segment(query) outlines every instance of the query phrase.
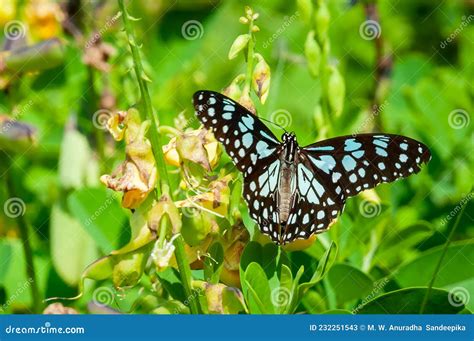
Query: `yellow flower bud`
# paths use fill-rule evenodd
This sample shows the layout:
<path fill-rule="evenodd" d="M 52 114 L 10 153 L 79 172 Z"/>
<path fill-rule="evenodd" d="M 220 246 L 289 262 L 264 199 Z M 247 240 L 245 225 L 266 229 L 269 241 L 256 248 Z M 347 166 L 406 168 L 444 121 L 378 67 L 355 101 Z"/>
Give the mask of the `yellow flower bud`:
<path fill-rule="evenodd" d="M 336 67 L 331 66 L 329 70 L 328 90 L 329 102 L 331 108 L 331 112 L 335 115 L 339 117 L 343 110 L 345 92 L 345 83 L 343 78 Z"/>
<path fill-rule="evenodd" d="M 306 23 L 310 22 L 313 11 L 314 10 L 313 5 L 311 0 L 297 0 L 297 4 L 298 12 L 302 14 L 301 15 L 303 19 Z"/>
<path fill-rule="evenodd" d="M 320 0 L 319 6 L 315 14 L 315 25 L 318 35 L 320 42 L 324 42 L 326 39 L 329 26 L 330 18 L 330 14 L 327 6 L 325 2 L 321 1 Z"/>
<path fill-rule="evenodd" d="M 321 58 L 321 50 L 318 44 L 315 39 L 315 31 L 310 31 L 307 36 L 304 47 L 305 54 L 307 61 L 308 67 L 310 74 L 314 77 L 318 77 L 319 73 Z"/>
<path fill-rule="evenodd" d="M 264 59 L 260 54 L 256 54 L 257 59 L 259 60 L 255 67 L 253 71 L 252 82 L 253 87 L 262 104 L 264 104 L 269 94 L 270 83 L 271 75 L 271 71 L 269 66 Z"/>
<path fill-rule="evenodd" d="M 232 44 L 228 54 L 228 58 L 231 60 L 237 57 L 238 53 L 244 49 L 245 49 L 251 37 L 249 34 L 242 34 L 237 37 Z"/>

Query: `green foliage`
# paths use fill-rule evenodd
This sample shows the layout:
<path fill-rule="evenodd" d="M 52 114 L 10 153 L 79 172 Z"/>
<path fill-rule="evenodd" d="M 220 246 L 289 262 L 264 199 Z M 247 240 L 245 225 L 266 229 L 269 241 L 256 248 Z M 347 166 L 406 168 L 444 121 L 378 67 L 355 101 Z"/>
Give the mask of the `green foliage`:
<path fill-rule="evenodd" d="M 461 1 L 376 2 L 380 26 L 380 41 L 363 36 L 367 14 L 364 0 L 349 6 L 345 0 L 250 1 L 247 9 L 238 1 L 229 0 L 214 4 L 187 2 L 154 6 L 151 1 L 133 1 L 124 8 L 112 1 L 99 6 L 91 5 L 74 15 L 75 37 L 62 29 L 54 14 L 42 28 L 30 18 L 35 14 L 24 1 L 18 4 L 16 19 L 0 11 L 0 30 L 11 20 L 26 21 L 26 39 L 1 44 L 10 49 L 0 54 L 0 246 L 0 313 L 41 313 L 43 300 L 51 297 L 76 298 L 60 301 L 82 313 L 102 311 L 97 301 L 99 289 L 107 288 L 114 296 L 108 307 L 124 312 L 159 314 L 191 313 L 230 314 L 351 314 L 420 313 L 466 313 L 474 311 L 474 224 L 472 217 L 473 121 L 473 53 L 474 27 L 464 24 L 470 8 Z M 277 113 L 288 112 L 283 128 L 296 133 L 300 146 L 337 135 L 381 131 L 410 136 L 426 143 L 434 157 L 419 174 L 349 199 L 345 211 L 329 231 L 306 243 L 279 248 L 261 234 L 242 199 L 242 178 L 213 136 L 202 131 L 189 103 L 193 93 L 201 88 L 224 92 L 257 112 L 260 118 L 280 123 Z M 12 214 L 4 207 L 10 198 L 20 198 L 21 215 Z M 122 189 L 104 187 L 103 174 L 123 185 Z M 120 115 L 133 112 L 134 126 Z M 277 136 L 282 132 L 268 123 Z"/>

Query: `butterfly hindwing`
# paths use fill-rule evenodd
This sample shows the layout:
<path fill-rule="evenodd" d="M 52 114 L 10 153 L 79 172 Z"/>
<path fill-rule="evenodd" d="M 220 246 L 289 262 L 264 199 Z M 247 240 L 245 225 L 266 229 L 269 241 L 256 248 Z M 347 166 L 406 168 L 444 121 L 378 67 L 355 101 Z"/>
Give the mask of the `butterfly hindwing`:
<path fill-rule="evenodd" d="M 305 152 L 301 149 L 296 168 L 296 195 L 289 215 L 287 224 L 282 237 L 283 242 L 289 242 L 295 239 L 306 239 L 314 233 L 320 233 L 326 231 L 330 225 L 343 209 L 345 204 L 345 196 L 342 194 L 337 194 L 328 177 L 317 169 Z"/>

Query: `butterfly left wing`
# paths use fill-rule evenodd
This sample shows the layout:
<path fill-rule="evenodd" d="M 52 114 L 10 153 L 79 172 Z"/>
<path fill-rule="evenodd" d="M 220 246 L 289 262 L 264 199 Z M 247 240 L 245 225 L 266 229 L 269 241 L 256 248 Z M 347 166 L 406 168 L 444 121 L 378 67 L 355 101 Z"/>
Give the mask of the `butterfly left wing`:
<path fill-rule="evenodd" d="M 248 205 L 250 216 L 259 224 L 261 231 L 276 240 L 277 232 L 279 227 L 276 203 L 280 173 L 280 167 L 279 152 L 281 144 L 271 131 L 253 114 L 235 101 L 219 93 L 210 91 L 199 91 L 194 94 L 193 101 L 197 116 L 204 126 L 213 132 L 216 139 L 222 143 L 227 153 L 232 159 L 234 164 L 244 174 L 244 198 Z"/>
<path fill-rule="evenodd" d="M 193 99 L 196 114 L 198 118 L 206 128 L 212 131 L 217 140 L 223 144 L 227 153 L 232 159 L 237 168 L 247 176 L 251 174 L 257 167 L 261 167 L 269 161 L 264 159 L 274 156 L 280 142 L 268 128 L 253 114 L 243 106 L 229 98 L 219 93 L 211 91 L 199 91 L 194 94 Z"/>
<path fill-rule="evenodd" d="M 346 198 L 353 196 L 364 190 L 372 188 L 383 182 L 392 182 L 419 172 L 422 164 L 429 162 L 431 155 L 428 148 L 420 142 L 404 136 L 385 134 L 360 134 L 329 139 L 302 148 L 300 152 L 299 163 L 297 167 L 297 200 L 291 211 L 288 224 L 283 239 L 288 242 L 295 238 L 307 238 L 313 233 L 321 233 L 328 229 L 331 223 L 343 209 Z"/>

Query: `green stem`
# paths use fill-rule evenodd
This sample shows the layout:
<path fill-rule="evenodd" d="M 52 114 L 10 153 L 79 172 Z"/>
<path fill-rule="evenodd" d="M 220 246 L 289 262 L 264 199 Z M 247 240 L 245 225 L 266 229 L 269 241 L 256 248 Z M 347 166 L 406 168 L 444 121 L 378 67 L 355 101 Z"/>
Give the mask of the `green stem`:
<path fill-rule="evenodd" d="M 175 248 L 175 254 L 179 270 L 182 280 L 182 284 L 189 302 L 190 309 L 192 314 L 197 314 L 201 313 L 199 302 L 198 298 L 193 294 L 192 287 L 192 276 L 191 271 L 187 257 L 184 247 L 184 241 L 182 236 L 178 236 L 174 242 Z"/>
<path fill-rule="evenodd" d="M 328 135 L 332 135 L 333 124 L 332 122 L 331 115 L 329 107 L 329 103 L 328 82 L 328 51 L 324 46 L 324 42 L 321 43 L 322 56 L 320 66 L 320 72 L 321 78 L 320 76 L 321 86 L 321 106 L 322 112 L 328 127 Z"/>
<path fill-rule="evenodd" d="M 432 277 L 428 286 L 428 289 L 424 297 L 419 314 L 423 314 L 433 287 L 435 281 L 437 277 L 446 254 L 449 246 L 452 240 L 452 238 L 459 224 L 461 218 L 467 205 L 466 203 L 462 208 L 457 217 L 453 227 L 450 232 L 446 242 L 444 245 L 442 252 Z"/>
<path fill-rule="evenodd" d="M 25 258 L 26 266 L 26 273 L 27 277 L 31 283 L 30 288 L 33 302 L 32 309 L 33 313 L 39 313 L 41 309 L 41 299 L 39 291 L 35 268 L 33 260 L 33 253 L 32 248 L 30 243 L 30 239 L 27 220 L 21 213 L 16 219 L 18 224 L 21 239 Z M 7 171 L 5 176 L 6 180 L 7 194 L 9 198 L 14 198 L 19 196 L 16 193 L 15 186 L 13 180 L 10 175 L 10 171 Z"/>
<path fill-rule="evenodd" d="M 130 21 L 129 15 L 125 7 L 123 0 L 118 0 L 119 6 L 121 10 L 125 30 L 131 50 L 134 63 L 134 68 L 139 86 L 144 109 L 145 118 L 151 120 L 150 140 L 160 179 L 160 186 L 157 187 L 157 195 L 160 196 L 162 192 L 169 188 L 169 180 L 162 148 L 161 137 L 158 128 L 158 117 L 152 108 L 150 95 L 148 90 L 147 77 L 144 71 L 139 51 Z M 191 270 L 184 251 L 184 241 L 181 236 L 176 238 L 174 243 L 176 247 L 176 257 L 179 268 L 181 279 L 185 292 L 188 297 L 192 297 L 191 284 Z M 191 312 L 194 314 L 199 314 L 199 302 L 193 299 L 190 305 Z M 169 190 L 168 193 L 172 201 L 172 194 Z"/>
<path fill-rule="evenodd" d="M 247 68 L 243 93 L 249 96 L 250 96 L 250 92 L 253 74 L 254 54 L 254 46 L 255 44 L 253 30 L 253 18 L 250 18 L 249 27 L 249 32 L 250 38 L 248 43 L 247 58 Z"/>
<path fill-rule="evenodd" d="M 140 54 L 136 39 L 130 22 L 130 18 L 124 4 L 124 0 L 118 0 L 121 11 L 126 34 L 128 39 L 134 64 L 134 68 L 141 95 L 141 100 L 143 101 L 144 117 L 151 121 L 151 128 L 149 131 L 149 136 L 160 179 L 160 185 L 157 189 L 157 196 L 161 195 L 163 185 L 169 184 L 169 180 L 162 149 L 161 137 L 158 131 L 158 116 L 153 110 L 147 82 L 147 77 L 144 71 Z"/>

